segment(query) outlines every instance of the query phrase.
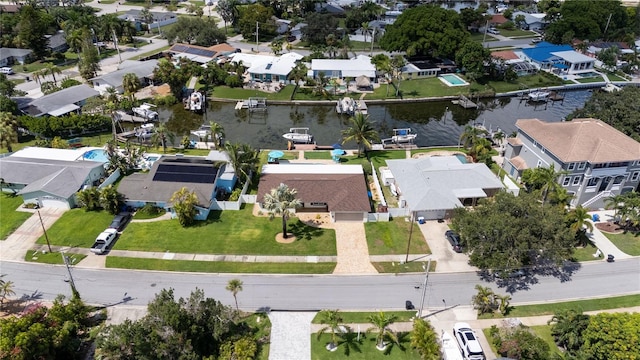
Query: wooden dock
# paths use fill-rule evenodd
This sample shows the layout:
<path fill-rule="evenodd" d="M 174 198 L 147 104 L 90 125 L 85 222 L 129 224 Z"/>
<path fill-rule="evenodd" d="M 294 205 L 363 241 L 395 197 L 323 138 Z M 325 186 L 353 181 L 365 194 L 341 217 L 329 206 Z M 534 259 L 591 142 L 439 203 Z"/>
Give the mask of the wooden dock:
<path fill-rule="evenodd" d="M 128 114 L 123 111 L 116 111 L 116 120 L 121 122 L 140 123 L 145 123 L 149 122 L 149 120 L 142 117 L 137 116 Z"/>
<path fill-rule="evenodd" d="M 457 104 L 461 106 L 466 109 L 472 108 L 476 108 L 479 106 L 478 105 L 464 96 L 462 95 L 461 94 L 458 100 L 452 100 L 452 103 Z"/>

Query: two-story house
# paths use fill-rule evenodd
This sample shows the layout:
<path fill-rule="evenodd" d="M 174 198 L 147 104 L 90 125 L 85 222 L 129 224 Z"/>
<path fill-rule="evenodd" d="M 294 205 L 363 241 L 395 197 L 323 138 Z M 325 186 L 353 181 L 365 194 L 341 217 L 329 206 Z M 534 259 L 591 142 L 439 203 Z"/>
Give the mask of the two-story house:
<path fill-rule="evenodd" d="M 552 166 L 562 174 L 558 179 L 559 184 L 567 190 L 573 197 L 571 201 L 572 206 L 580 205 L 593 209 L 603 208 L 605 201 L 608 197 L 632 191 L 638 188 L 640 181 L 640 143 L 600 120 L 588 118 L 564 122 L 545 122 L 538 119 L 517 120 L 516 125 L 518 129 L 516 137 L 508 139 L 503 168 L 513 178 L 519 179 L 525 169 Z"/>

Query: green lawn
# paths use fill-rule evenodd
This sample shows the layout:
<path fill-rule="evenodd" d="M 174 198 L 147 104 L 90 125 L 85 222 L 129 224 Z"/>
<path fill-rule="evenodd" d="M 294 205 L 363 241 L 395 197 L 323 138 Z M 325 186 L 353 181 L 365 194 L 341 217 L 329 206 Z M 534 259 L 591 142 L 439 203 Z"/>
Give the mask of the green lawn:
<path fill-rule="evenodd" d="M 51 264 L 64 264 L 61 253 L 57 252 L 45 253 L 45 254 L 38 252 L 31 251 L 27 251 L 24 258 L 28 262 L 33 262 Z M 79 263 L 82 260 L 88 256 L 80 254 L 67 254 L 71 265 Z"/>
<path fill-rule="evenodd" d="M 133 219 L 140 220 L 153 219 L 161 216 L 165 214 L 166 213 L 163 209 L 161 213 L 160 211 L 157 213 L 151 214 L 138 211 L 134 214 Z"/>
<path fill-rule="evenodd" d="M 89 136 L 82 136 L 82 144 L 86 146 L 103 147 L 108 140 L 112 139 L 112 132 L 105 132 Z M 13 144 L 13 150 L 17 151 L 23 148 L 31 146 L 35 146 L 36 140 L 34 139 L 32 140 Z M 0 153 L 7 153 L 6 147 L 3 147 L 0 151 Z"/>
<path fill-rule="evenodd" d="M 529 327 L 536 335 L 544 340 L 549 346 L 550 350 L 550 354 L 562 354 L 562 353 L 556 344 L 554 339 L 551 333 L 551 325 L 540 325 L 538 326 L 531 326 Z"/>
<path fill-rule="evenodd" d="M 409 221 L 405 221 L 406 218 L 400 218 L 396 217 L 387 222 L 371 222 L 365 223 L 365 228 L 368 246 L 370 255 L 385 255 L 390 254 L 401 255 L 407 253 L 407 245 L 411 224 Z M 409 252 L 411 254 L 431 254 L 430 250 L 418 226 L 414 226 L 412 236 Z"/>
<path fill-rule="evenodd" d="M 409 262 L 402 264 L 398 262 L 372 262 L 372 264 L 376 270 L 380 273 L 421 273 L 425 271 L 423 267 L 426 267 L 427 261 L 423 259 L 413 260 L 414 257 L 409 256 Z M 436 261 L 431 261 L 430 271 L 435 271 L 436 267 Z"/>
<path fill-rule="evenodd" d="M 532 88 L 544 87 L 562 85 L 563 81 L 562 79 L 553 75 L 545 73 L 539 73 L 537 74 L 519 77 L 514 83 L 510 83 L 502 81 L 489 81 L 488 85 L 495 90 L 496 93 L 502 93 L 512 91 L 522 90 Z"/>
<path fill-rule="evenodd" d="M 183 228 L 176 219 L 165 221 L 146 223 L 130 223 L 113 248 L 119 250 L 131 250 L 185 253 L 218 254 L 273 255 L 322 255 L 331 256 L 336 254 L 335 231 L 330 229 L 322 229 L 307 226 L 293 217 L 289 222 L 288 231 L 297 236 L 296 242 L 289 244 L 276 243 L 275 237 L 281 230 L 281 221 L 278 217 L 271 222 L 268 217 L 253 217 L 252 212 L 252 207 L 248 206 L 239 211 L 212 211 L 207 221 L 196 222 L 193 226 Z"/>
<path fill-rule="evenodd" d="M 587 261 L 602 260 L 602 257 L 598 258 L 593 256 L 594 253 L 596 253 L 597 249 L 594 245 L 591 244 L 581 248 L 575 248 L 573 257 L 572 261 L 582 262 Z"/>
<path fill-rule="evenodd" d="M 95 211 L 87 212 L 82 209 L 73 209 L 66 212 L 46 231 L 51 245 L 90 248 L 98 234 L 104 230 L 113 220 L 113 215 L 103 211 Z M 40 244 L 46 244 L 45 236 L 41 236 L 36 243 Z"/>
<path fill-rule="evenodd" d="M 211 93 L 212 97 L 217 98 L 230 99 L 245 100 L 251 97 L 263 97 L 269 100 L 289 101 L 293 92 L 294 85 L 288 85 L 283 89 L 276 93 L 270 93 L 252 89 L 236 88 L 232 88 L 225 86 L 216 86 Z"/>
<path fill-rule="evenodd" d="M 582 78 L 574 80 L 580 83 L 591 83 L 598 82 L 602 82 L 605 80 L 600 76 L 595 76 L 597 77 L 583 78 Z"/>
<path fill-rule="evenodd" d="M 509 312 L 508 317 L 525 317 L 543 315 L 551 315 L 558 311 L 568 309 L 579 309 L 583 311 L 590 311 L 612 309 L 640 306 L 640 295 L 630 295 L 614 297 L 563 302 L 548 303 L 532 305 L 514 306 L 512 310 Z M 501 318 L 502 316 L 496 313 L 492 316 L 482 316 L 478 318 Z"/>
<path fill-rule="evenodd" d="M 406 80 L 402 80 L 400 83 L 400 91 L 403 98 L 418 98 L 431 97 L 454 96 L 462 94 L 466 94 L 470 91 L 468 86 L 461 86 L 451 87 L 446 85 L 436 77 L 429 78 Z M 393 85 L 389 85 L 388 96 L 387 95 L 387 85 L 383 83 L 380 87 L 375 89 L 373 94 L 367 94 L 365 99 L 377 99 L 396 98 L 395 95 L 396 90 Z"/>
<path fill-rule="evenodd" d="M 0 196 L 0 240 L 4 240 L 27 219 L 33 214 L 27 212 L 15 211 L 23 202 L 22 196 L 14 196 L 3 192 Z"/>
<path fill-rule="evenodd" d="M 486 37 L 485 37 L 484 33 L 472 33 L 470 37 L 472 41 L 481 42 L 488 42 L 497 41 L 497 39 L 489 35 L 488 33 Z"/>
<path fill-rule="evenodd" d="M 439 148 L 435 148 L 421 149 L 411 150 L 411 154 L 412 156 L 419 153 L 425 153 L 437 151 L 450 151 L 457 152 L 466 153 L 466 149 L 462 147 L 437 147 Z"/>
<path fill-rule="evenodd" d="M 319 339 L 316 334 L 311 334 L 311 360 L 318 360 L 341 359 L 361 360 L 418 360 L 421 358 L 417 351 L 413 349 L 410 343 L 410 338 L 408 333 L 399 333 L 398 335 L 401 346 L 393 346 L 385 351 L 380 351 L 376 349 L 375 334 L 369 334 L 365 336 L 364 331 L 367 329 L 361 329 L 362 333 L 360 339 L 360 343 L 357 342 L 357 333 L 353 334 L 353 341 L 349 347 L 349 355 L 345 355 L 345 345 L 340 345 L 337 350 L 333 352 L 326 350 L 325 346 L 330 342 L 331 337 L 330 333 L 321 335 Z M 357 329 L 352 330 L 357 331 Z"/>
<path fill-rule="evenodd" d="M 330 151 L 305 151 L 304 154 L 305 159 L 312 159 L 331 160 L 332 156 Z"/>
<path fill-rule="evenodd" d="M 368 318 L 372 315 L 377 314 L 377 312 L 364 312 L 340 311 L 339 314 L 342 319 L 342 323 L 347 324 L 354 323 L 365 324 L 369 324 Z M 416 315 L 416 311 L 385 311 L 384 313 L 388 316 L 396 316 L 396 322 L 406 322 L 410 321 Z M 322 316 L 318 313 L 311 322 L 314 324 L 320 324 L 321 322 Z"/>
<path fill-rule="evenodd" d="M 168 45 L 163 47 L 162 47 L 155 50 L 149 51 L 138 55 L 136 58 L 138 60 L 151 56 L 169 49 L 171 47 Z"/>
<path fill-rule="evenodd" d="M 512 30 L 500 29 L 500 35 L 507 37 L 516 37 L 521 38 L 534 37 L 538 37 L 539 35 L 531 31 L 516 29 Z"/>
<path fill-rule="evenodd" d="M 628 232 L 623 233 L 619 234 L 602 233 L 622 251 L 627 254 L 634 256 L 640 256 L 640 233 Z"/>
<path fill-rule="evenodd" d="M 610 81 L 628 81 L 627 79 L 615 74 L 611 73 L 607 73 L 607 76 Z"/>
<path fill-rule="evenodd" d="M 106 268 L 113 268 L 138 269 L 165 271 L 197 272 L 208 273 L 259 273 L 282 274 L 331 274 L 336 266 L 336 263 L 261 263 L 239 262 L 194 261 L 186 260 L 174 260 L 148 259 L 124 257 L 108 256 L 106 260 Z"/>

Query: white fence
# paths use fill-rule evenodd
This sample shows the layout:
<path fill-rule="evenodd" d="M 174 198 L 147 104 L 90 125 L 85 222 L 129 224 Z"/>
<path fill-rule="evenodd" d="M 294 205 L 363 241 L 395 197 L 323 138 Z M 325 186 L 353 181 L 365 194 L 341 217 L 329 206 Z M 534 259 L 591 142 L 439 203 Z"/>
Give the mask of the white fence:
<path fill-rule="evenodd" d="M 246 194 L 249 186 L 248 181 L 243 187 L 240 197 L 237 201 L 220 201 L 213 199 L 209 208 L 212 210 L 240 210 L 242 203 L 255 204 L 257 201 L 257 195 Z"/>
<path fill-rule="evenodd" d="M 101 189 L 116 182 L 119 178 L 121 173 L 119 168 L 118 168 L 108 177 L 107 178 L 103 183 L 98 186 L 98 189 Z"/>

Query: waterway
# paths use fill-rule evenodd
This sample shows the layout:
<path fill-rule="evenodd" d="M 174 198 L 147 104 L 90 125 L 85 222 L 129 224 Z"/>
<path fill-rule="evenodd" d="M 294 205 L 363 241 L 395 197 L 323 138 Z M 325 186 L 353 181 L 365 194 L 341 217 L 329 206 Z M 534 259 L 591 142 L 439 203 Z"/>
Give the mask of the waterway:
<path fill-rule="evenodd" d="M 460 106 L 447 101 L 396 104 L 368 105 L 369 117 L 383 139 L 391 136 L 394 128 L 412 128 L 418 135 L 415 143 L 419 146 L 436 146 L 457 145 L 459 137 L 467 124 L 483 124 L 488 129 L 495 130 L 500 129 L 508 135 L 516 130 L 515 123 L 517 119 L 537 118 L 553 122 L 562 121 L 569 113 L 582 106 L 591 95 L 591 91 L 574 91 L 564 93 L 565 97 L 563 101 L 534 105 L 516 98 L 500 98 L 479 100 L 479 109 L 464 109 Z M 235 103 L 225 103 L 209 101 L 207 111 L 203 114 L 195 114 L 183 109 L 181 104 L 169 108 L 159 109 L 161 122 L 166 122 L 169 130 L 179 135 L 187 134 L 201 125 L 213 121 L 219 123 L 224 127 L 227 141 L 231 142 L 246 143 L 255 148 L 286 149 L 287 143 L 281 136 L 292 127 L 308 127 L 318 145 L 331 145 L 341 141 L 341 131 L 349 127 L 348 117 L 336 113 L 334 105 L 268 105 L 268 110 L 264 113 L 250 113 L 246 110 L 235 110 Z M 346 147 L 355 149 L 355 144 L 346 143 Z"/>

